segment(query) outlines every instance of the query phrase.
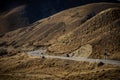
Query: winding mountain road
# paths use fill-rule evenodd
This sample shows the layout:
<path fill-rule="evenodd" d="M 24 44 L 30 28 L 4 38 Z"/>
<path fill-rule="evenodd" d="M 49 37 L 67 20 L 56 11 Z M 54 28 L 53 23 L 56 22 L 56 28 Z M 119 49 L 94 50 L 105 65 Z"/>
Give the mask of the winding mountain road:
<path fill-rule="evenodd" d="M 93 62 L 97 63 L 102 62 L 106 64 L 109 64 L 116 65 L 120 66 L 120 61 L 115 60 L 111 60 L 99 59 L 93 59 L 82 57 L 71 57 L 61 56 L 57 56 L 49 55 L 45 54 L 45 51 L 42 51 L 39 50 L 35 51 L 27 52 L 28 55 L 40 57 L 44 56 L 46 58 L 61 59 L 66 60 L 82 61 Z"/>

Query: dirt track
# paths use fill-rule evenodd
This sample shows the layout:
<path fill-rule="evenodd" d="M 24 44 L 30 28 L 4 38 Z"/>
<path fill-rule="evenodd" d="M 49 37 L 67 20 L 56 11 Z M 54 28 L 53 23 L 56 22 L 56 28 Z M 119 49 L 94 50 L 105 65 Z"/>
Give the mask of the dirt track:
<path fill-rule="evenodd" d="M 45 51 L 40 50 L 42 51 L 40 51 L 39 50 L 35 51 L 27 52 L 28 55 L 40 57 L 44 56 L 46 58 L 54 58 L 68 60 L 81 61 L 93 62 L 97 62 L 96 63 L 102 62 L 108 64 L 116 65 L 120 66 L 120 61 L 115 60 L 111 60 L 99 59 L 93 59 L 82 57 L 71 57 L 61 56 L 57 56 L 49 55 L 45 54 Z M 41 55 L 41 53 L 42 53 L 42 54 Z"/>

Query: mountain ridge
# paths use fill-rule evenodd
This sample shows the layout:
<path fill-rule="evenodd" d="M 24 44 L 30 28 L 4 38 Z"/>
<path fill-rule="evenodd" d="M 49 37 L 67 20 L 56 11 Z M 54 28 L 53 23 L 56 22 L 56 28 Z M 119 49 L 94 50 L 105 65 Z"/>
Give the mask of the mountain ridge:
<path fill-rule="evenodd" d="M 100 28 L 101 29 L 105 27 L 103 26 L 109 26 L 106 24 L 110 24 L 110 27 L 113 27 L 111 26 L 115 21 L 115 20 L 119 19 L 119 14 L 118 16 L 119 10 L 119 4 L 113 3 L 92 3 L 94 4 L 89 4 L 87 5 L 74 8 L 66 10 L 54 15 L 44 19 L 38 21 L 33 24 L 29 27 L 21 28 L 17 30 L 6 33 L 1 39 L 0 37 L 1 44 L 4 43 L 5 43 L 5 47 L 12 45 L 14 49 L 14 47 L 19 49 L 20 50 L 22 49 L 31 50 L 35 49 L 37 47 L 39 48 L 43 46 L 44 47 L 45 47 L 49 46 L 48 51 L 48 52 L 57 53 L 65 53 L 70 52 L 74 50 L 83 44 L 87 42 L 88 39 L 95 39 L 95 36 L 97 37 L 95 34 L 94 37 L 89 37 L 91 36 L 89 32 L 91 32 L 95 30 Z M 103 38 L 99 39 L 96 39 L 97 40 L 91 42 L 95 43 L 101 41 Z M 100 53 L 101 55 L 104 51 L 104 48 L 103 51 L 101 49 Z M 100 30 L 98 34 L 97 31 L 96 34 L 100 35 Z M 80 36 L 82 38 L 82 42 L 80 38 Z M 106 10 L 106 9 L 108 9 L 108 13 Z M 111 9 L 114 11 L 109 11 Z M 98 13 L 102 11 L 104 12 L 100 13 Z M 100 15 L 103 13 L 104 13 L 104 15 Z M 82 27 L 84 26 L 89 26 L 87 27 Z M 105 44 L 108 44 L 106 41 Z M 120 43 L 116 43 L 114 44 L 118 44 Z M 109 43 L 112 45 L 111 42 Z M 103 30 L 107 30 L 105 29 L 103 29 Z M 113 46 L 114 48 L 115 46 L 115 45 Z M 116 49 L 120 50 L 117 48 L 116 48 Z M 113 57 L 112 55 L 111 59 Z M 93 8 L 96 7 L 95 9 Z M 94 27 L 89 27 L 92 26 Z M 88 28 L 88 33 L 87 31 Z M 80 32 L 82 31 L 83 33 Z M 116 37 L 115 39 L 117 40 Z M 115 25 L 117 25 L 116 23 Z M 105 13 L 104 11 L 105 10 Z M 107 16 L 109 17 L 106 17 Z M 119 23 L 119 20 L 118 21 Z M 88 35 L 85 35 L 86 34 Z M 114 49 L 113 50 L 114 52 Z"/>
<path fill-rule="evenodd" d="M 37 21 L 38 20 L 48 17 L 63 10 L 78 6 L 80 6 L 86 4 L 98 2 L 111 2 L 109 3 L 116 2 L 117 4 L 117 1 L 111 0 L 85 0 L 87 1 L 79 0 L 56 0 L 53 2 L 49 0 L 14 0 L 16 1 L 10 0 L 4 0 L 4 1 L 2 0 L 0 5 L 1 5 L 0 7 L 2 11 L 0 12 L 1 14 L 0 16 L 3 16 L 9 13 L 13 13 L 12 14 L 4 18 L 0 18 L 0 22 L 1 20 L 2 22 L 0 25 L 0 32 L 3 33 L 11 31 L 21 27 L 26 27 L 27 26 Z M 19 6 L 20 8 L 21 6 L 25 6 L 25 7 L 19 10 Z M 14 13 L 11 11 L 15 10 Z M 14 20 L 16 17 L 17 21 Z M 5 24 L 6 22 L 7 24 L 7 25 Z M 17 11 L 16 9 L 17 7 Z M 20 25 L 21 23 L 21 26 Z"/>

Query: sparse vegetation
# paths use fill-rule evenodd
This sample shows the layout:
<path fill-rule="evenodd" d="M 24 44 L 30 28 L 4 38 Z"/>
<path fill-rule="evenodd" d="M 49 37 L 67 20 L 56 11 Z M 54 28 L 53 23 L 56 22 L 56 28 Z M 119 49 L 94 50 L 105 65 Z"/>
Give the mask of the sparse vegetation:
<path fill-rule="evenodd" d="M 72 80 L 74 79 L 76 80 L 81 79 L 85 80 L 92 79 L 103 79 L 105 77 L 107 79 L 119 79 L 116 74 L 119 74 L 119 67 L 110 65 L 105 65 L 107 64 L 100 66 L 102 67 L 98 67 L 98 64 L 85 62 L 80 62 L 65 60 L 56 59 L 52 59 L 46 58 L 47 59 L 37 58 L 31 58 L 29 57 L 24 53 L 20 54 L 17 54 L 13 56 L 5 58 L 0 59 L 0 76 L 4 75 L 5 76 L 1 77 L 1 80 L 8 80 L 6 79 L 16 80 L 16 79 L 20 80 L 22 79 L 27 80 L 31 79 L 32 80 L 40 80 L 44 79 L 49 78 L 49 80 L 54 79 L 68 79 Z M 106 74 L 108 72 L 111 74 Z M 100 76 L 102 77 L 99 77 Z"/>
<path fill-rule="evenodd" d="M 119 66 L 113 65 L 104 64 L 103 62 L 98 63 L 80 62 L 69 60 L 64 60 L 48 58 L 44 56 L 39 57 L 34 57 L 25 53 L 21 53 L 35 50 L 45 48 L 47 54 L 52 55 L 57 55 L 62 56 L 66 54 L 66 57 L 71 57 L 71 52 L 72 54 L 73 52 L 72 56 L 78 57 L 95 58 L 104 58 L 104 54 L 106 47 L 110 53 L 108 59 L 120 60 L 120 38 L 119 40 L 120 34 L 120 5 L 116 3 L 94 3 L 92 4 L 84 5 L 80 7 L 76 7 L 59 13 L 49 17 L 36 22 L 28 27 L 23 28 L 6 33 L 6 35 L 0 35 L 0 48 L 1 46 L 0 53 L 0 80 L 41 80 L 45 79 L 50 80 L 98 80 L 96 79 L 105 80 L 109 79 L 112 80 L 119 80 L 120 68 Z M 15 23 L 16 19 L 14 19 Z M 13 25 L 15 24 L 10 24 Z"/>

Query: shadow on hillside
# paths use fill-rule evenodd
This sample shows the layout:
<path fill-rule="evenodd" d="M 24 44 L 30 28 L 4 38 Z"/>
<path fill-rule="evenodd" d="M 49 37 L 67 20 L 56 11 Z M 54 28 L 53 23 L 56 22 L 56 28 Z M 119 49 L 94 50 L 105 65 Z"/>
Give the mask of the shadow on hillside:
<path fill-rule="evenodd" d="M 50 2 L 50 0 L 41 0 L 43 1 L 39 0 L 35 0 L 37 1 L 31 0 L 29 3 L 29 4 L 26 9 L 27 15 L 29 19 L 29 22 L 32 23 L 40 19 L 42 19 L 50 16 L 63 10 L 68 9 L 74 7 L 75 7 L 86 4 L 96 2 L 117 2 L 113 0 L 85 0 L 87 1 L 81 0 L 55 0 L 54 2 Z"/>

